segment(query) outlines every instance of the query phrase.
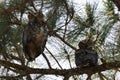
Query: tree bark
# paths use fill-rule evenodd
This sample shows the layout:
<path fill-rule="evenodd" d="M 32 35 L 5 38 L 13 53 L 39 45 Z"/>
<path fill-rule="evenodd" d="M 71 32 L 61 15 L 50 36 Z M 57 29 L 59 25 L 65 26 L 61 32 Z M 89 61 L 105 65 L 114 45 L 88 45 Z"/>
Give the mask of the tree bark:
<path fill-rule="evenodd" d="M 65 69 L 60 70 L 62 69 L 44 69 L 36 68 L 32 68 L 25 66 L 20 65 L 13 63 L 12 63 L 8 61 L 0 60 L 0 65 L 5 67 L 8 68 L 12 68 L 15 73 L 19 73 L 22 74 L 22 73 L 26 76 L 25 74 L 29 75 L 27 74 L 37 74 L 52 75 L 58 75 L 66 77 L 65 79 L 70 77 L 71 76 L 76 75 L 80 75 L 85 73 L 86 74 L 94 74 L 98 72 L 101 72 L 107 70 L 120 68 L 120 62 L 116 61 L 116 62 L 107 63 L 93 67 L 87 68 L 79 68 Z"/>

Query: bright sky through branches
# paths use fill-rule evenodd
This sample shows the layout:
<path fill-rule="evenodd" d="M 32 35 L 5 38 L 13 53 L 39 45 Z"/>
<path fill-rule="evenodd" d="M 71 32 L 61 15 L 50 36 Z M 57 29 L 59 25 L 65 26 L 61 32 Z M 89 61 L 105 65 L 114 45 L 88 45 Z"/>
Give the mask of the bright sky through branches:
<path fill-rule="evenodd" d="M 74 5 L 77 10 L 81 10 L 79 8 L 84 7 L 85 4 L 86 4 L 86 2 L 90 2 L 91 4 L 97 3 L 98 4 L 98 9 L 100 9 L 101 10 L 103 7 L 102 5 L 103 5 L 103 2 L 102 2 L 103 0 L 70 0 L 72 2 L 73 1 L 75 5 Z M 120 80 L 120 72 L 117 72 L 115 76 L 115 80 Z M 105 1 L 105 0 L 104 1 Z M 96 80 L 97 80 L 97 79 Z"/>
<path fill-rule="evenodd" d="M 83 6 L 87 3 L 85 2 L 90 2 L 92 4 L 94 4 L 94 2 L 99 4 L 98 5 L 99 9 L 103 10 L 101 8 L 103 4 L 102 1 L 104 0 L 71 0 L 69 1 L 74 2 L 74 5 L 77 10 L 80 10 L 81 7 L 85 7 Z M 42 65 L 43 69 L 45 65 L 47 65 L 46 63 L 44 66 L 42 63 L 43 59 L 43 57 L 42 59 L 40 55 L 39 57 L 41 58 L 37 58 L 36 62 L 31 63 L 34 65 L 38 65 L 33 67 L 41 67 L 42 64 L 43 65 L 43 67 Z M 114 80 L 120 80 L 120 73 L 117 73 L 116 75 L 116 79 Z M 61 77 L 57 77 L 57 79 L 56 76 L 52 76 L 53 79 L 54 77 L 56 80 L 62 80 Z M 64 67 L 68 68 L 70 67 L 63 64 L 62 67 Z M 64 61 L 64 60 L 59 62 L 62 64 Z M 6 0 L 0 0 L 0 2 L 4 1 Z M 67 61 L 66 64 L 69 64 Z M 47 76 L 50 77 L 51 77 L 51 76 Z M 52 79 L 48 79 L 51 80 L 52 80 Z M 55 64 L 54 66 L 56 66 Z M 77 11 L 76 10 L 76 12 L 77 12 Z M 53 49 L 53 48 L 52 47 L 52 49 Z M 54 51 L 54 53 L 55 53 L 55 52 Z M 86 78 L 86 75 L 85 76 Z M 97 80 L 97 79 L 96 78 L 96 80 Z"/>

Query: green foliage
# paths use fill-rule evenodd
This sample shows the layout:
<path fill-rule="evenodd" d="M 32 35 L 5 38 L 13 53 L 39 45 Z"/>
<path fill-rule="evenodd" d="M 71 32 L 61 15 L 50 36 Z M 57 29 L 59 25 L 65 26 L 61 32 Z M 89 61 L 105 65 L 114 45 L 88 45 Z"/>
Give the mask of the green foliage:
<path fill-rule="evenodd" d="M 86 17 L 87 15 L 86 20 L 86 24 L 89 26 L 93 26 L 95 23 L 95 15 L 97 7 L 98 4 L 91 5 L 90 3 L 86 3 L 85 11 L 86 13 Z"/>
<path fill-rule="evenodd" d="M 79 14 L 76 14 L 73 20 L 75 24 L 73 27 L 74 27 L 74 30 L 71 30 L 68 34 L 68 38 L 69 40 L 72 36 L 73 39 L 71 40 L 79 38 L 78 39 L 80 38 L 78 37 L 83 37 L 87 36 L 88 38 L 89 30 L 88 32 L 89 29 L 92 30 L 92 33 L 95 33 L 93 32 L 96 28 L 94 27 L 96 27 L 97 19 L 96 13 L 97 5 L 98 4 L 91 5 L 90 3 L 86 3 L 85 7 L 83 11 L 78 13 Z M 83 13 L 84 11 L 84 15 Z"/>
<path fill-rule="evenodd" d="M 51 2 L 51 0 L 47 0 L 46 2 L 45 0 L 45 5 L 51 5 L 49 7 L 47 6 L 44 7 L 47 8 L 49 10 L 47 14 L 47 18 L 48 16 L 47 20 L 50 25 L 52 29 L 61 29 L 61 26 L 65 25 L 66 22 L 67 24 L 68 19 L 67 18 L 71 17 L 71 16 L 74 12 L 73 6 L 69 3 L 68 2 L 67 4 L 68 0 L 63 0 L 59 1 L 61 0 L 56 0 Z M 61 21 L 62 18 L 62 23 Z"/>
<path fill-rule="evenodd" d="M 77 45 L 79 41 L 85 38 L 90 38 L 88 37 L 92 36 L 94 41 L 96 38 L 96 44 L 95 48 L 99 53 L 99 55 L 103 57 L 108 62 L 110 62 L 114 60 L 119 60 L 120 52 L 119 47 L 120 49 L 120 44 L 119 39 L 120 41 L 120 36 L 117 38 L 116 43 L 117 45 L 108 42 L 107 39 L 111 34 L 111 31 L 117 23 L 119 18 L 119 15 L 115 12 L 115 8 L 112 2 L 108 0 L 109 1 L 104 1 L 104 9 L 103 7 L 101 12 L 98 7 L 98 4 L 94 4 L 86 3 L 84 9 L 82 9 L 78 12 L 75 13 L 74 6 L 73 7 L 74 4 L 69 2 L 69 0 L 37 0 L 32 3 L 27 3 L 25 7 L 21 9 L 18 5 L 22 3 L 26 0 L 8 0 L 4 3 L 0 3 L 0 13 L 2 13 L 0 17 L 0 56 L 4 56 L 3 53 L 9 54 L 13 54 L 9 51 L 14 48 L 19 47 L 18 52 L 16 51 L 18 50 L 13 50 L 13 53 L 17 53 L 15 56 L 19 53 L 22 48 L 22 38 L 23 30 L 26 25 L 28 22 L 28 12 L 37 12 L 41 10 L 45 16 L 45 21 L 47 22 L 48 28 L 52 29 L 56 34 L 53 33 L 49 38 L 47 42 L 48 52 L 46 49 L 45 52 L 48 58 L 49 57 L 47 61 L 49 61 L 50 58 L 50 64 L 47 65 L 57 63 L 61 69 L 61 63 L 58 63 L 63 60 L 63 59 L 69 62 L 70 69 L 71 68 L 72 68 L 74 61 L 73 56 L 74 58 L 74 50 L 69 48 L 72 45 Z M 12 11 L 9 12 L 11 13 L 6 13 L 3 11 L 7 11 L 10 7 L 15 8 L 17 5 L 18 7 L 19 8 Z M 52 59 L 49 55 L 51 55 L 52 53 Z M 22 50 L 20 54 L 23 54 Z M 18 56 L 18 58 L 22 58 L 20 57 Z M 52 63 L 51 58 L 53 61 Z M 74 47 L 77 48 L 77 46 Z M 0 58 L 3 59 L 5 58 Z"/>
<path fill-rule="evenodd" d="M 11 22 L 11 18 L 10 15 L 6 14 L 7 15 L 2 15 L 0 18 L 0 46 L 3 47 L 1 48 L 6 50 L 4 51 L 10 51 L 8 50 L 19 43 L 21 43 L 22 35 L 22 28 L 19 27 L 15 25 L 11 25 L 10 20 Z"/>

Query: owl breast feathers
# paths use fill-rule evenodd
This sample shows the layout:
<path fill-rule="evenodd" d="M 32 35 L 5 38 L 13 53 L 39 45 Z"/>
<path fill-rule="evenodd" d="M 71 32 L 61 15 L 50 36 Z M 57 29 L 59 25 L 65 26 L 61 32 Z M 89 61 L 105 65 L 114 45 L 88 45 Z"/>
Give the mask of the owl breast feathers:
<path fill-rule="evenodd" d="M 96 51 L 89 49 L 78 49 L 75 53 L 75 60 L 76 66 L 83 67 L 85 67 L 90 66 L 88 67 L 92 66 L 96 66 L 98 61 L 98 55 Z"/>
<path fill-rule="evenodd" d="M 43 19 L 43 14 L 41 13 L 36 13 L 34 14 L 29 14 L 28 17 L 29 20 L 28 24 L 25 28 L 23 34 L 23 41 L 22 39 L 23 45 L 23 50 L 25 54 L 25 57 L 30 61 L 32 61 L 41 54 L 43 53 L 47 39 L 48 35 L 48 31 L 46 25 L 46 24 Z"/>
<path fill-rule="evenodd" d="M 96 66 L 98 61 L 98 55 L 96 51 L 94 49 L 93 51 L 94 42 L 93 44 L 92 40 L 86 40 L 88 39 L 81 41 L 80 41 L 78 45 L 79 47 L 79 49 L 75 51 L 75 62 L 76 66 L 81 67 L 89 67 Z"/>

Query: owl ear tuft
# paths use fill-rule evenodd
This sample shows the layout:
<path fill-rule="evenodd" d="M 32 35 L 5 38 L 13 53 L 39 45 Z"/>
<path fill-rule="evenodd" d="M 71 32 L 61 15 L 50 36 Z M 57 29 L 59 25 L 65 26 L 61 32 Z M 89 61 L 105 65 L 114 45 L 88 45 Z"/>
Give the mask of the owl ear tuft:
<path fill-rule="evenodd" d="M 39 11 L 37 16 L 39 21 L 44 21 L 44 16 L 42 12 L 43 11 Z"/>
<path fill-rule="evenodd" d="M 29 22 L 32 22 L 34 18 L 34 14 L 30 12 L 28 12 L 28 18 Z"/>

